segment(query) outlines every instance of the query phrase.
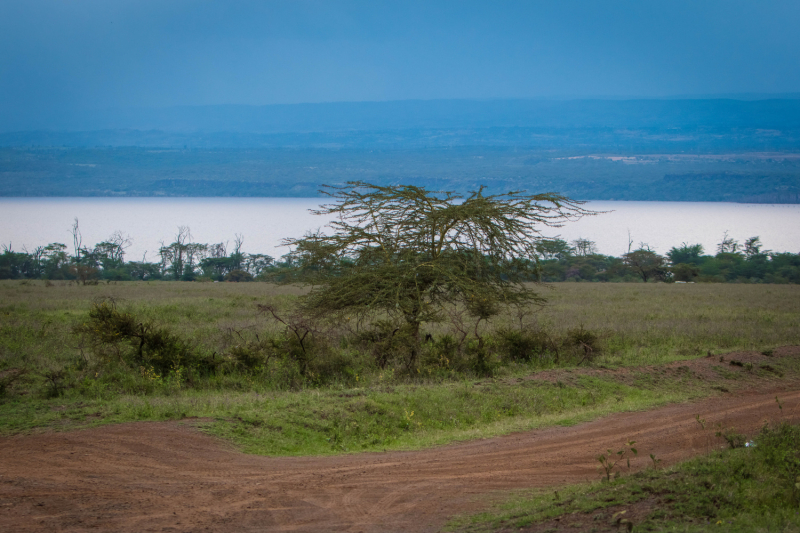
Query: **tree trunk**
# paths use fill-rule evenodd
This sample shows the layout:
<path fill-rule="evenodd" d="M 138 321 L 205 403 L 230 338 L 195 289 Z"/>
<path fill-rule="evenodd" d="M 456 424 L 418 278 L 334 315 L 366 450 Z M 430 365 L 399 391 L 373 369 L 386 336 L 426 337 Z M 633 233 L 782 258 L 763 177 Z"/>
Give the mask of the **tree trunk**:
<path fill-rule="evenodd" d="M 411 373 L 416 366 L 421 343 L 420 342 L 420 321 L 415 317 L 405 317 L 408 325 L 411 338 L 410 355 L 407 365 L 407 370 Z"/>

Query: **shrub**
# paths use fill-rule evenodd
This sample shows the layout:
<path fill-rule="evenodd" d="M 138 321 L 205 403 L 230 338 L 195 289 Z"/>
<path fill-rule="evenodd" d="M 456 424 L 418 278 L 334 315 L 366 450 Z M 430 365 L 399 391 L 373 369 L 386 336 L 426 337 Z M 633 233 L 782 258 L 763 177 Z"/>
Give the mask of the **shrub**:
<path fill-rule="evenodd" d="M 535 358 L 541 359 L 548 353 L 558 354 L 558 347 L 546 332 L 539 330 L 525 330 L 501 328 L 496 333 L 502 353 L 505 359 L 513 361 L 523 361 L 528 362 Z"/>
<path fill-rule="evenodd" d="M 384 369 L 407 353 L 412 340 L 408 326 L 404 324 L 389 320 L 377 320 L 372 323 L 370 328 L 358 334 L 357 339 L 360 346 L 371 354 L 375 363 L 378 368 Z"/>
<path fill-rule="evenodd" d="M 254 281 L 253 276 L 249 273 L 245 271 L 241 270 L 234 270 L 225 275 L 224 280 L 230 282 L 249 282 Z"/>
<path fill-rule="evenodd" d="M 217 365 L 213 355 L 202 354 L 192 345 L 166 328 L 157 326 L 149 322 L 139 321 L 130 313 L 118 311 L 114 300 L 102 300 L 95 303 L 89 313 L 89 320 L 75 327 L 74 332 L 88 340 L 93 350 L 107 364 L 113 358 L 132 366 L 150 369 L 160 375 L 167 374 L 186 366 L 203 374 L 213 373 Z"/>
<path fill-rule="evenodd" d="M 600 342 L 600 338 L 597 334 L 585 329 L 582 324 L 580 327 L 568 330 L 563 341 L 565 346 L 571 347 L 577 350 L 579 354 L 582 352 L 582 357 L 579 364 L 585 361 L 591 362 L 594 356 L 598 354 L 601 350 Z"/>

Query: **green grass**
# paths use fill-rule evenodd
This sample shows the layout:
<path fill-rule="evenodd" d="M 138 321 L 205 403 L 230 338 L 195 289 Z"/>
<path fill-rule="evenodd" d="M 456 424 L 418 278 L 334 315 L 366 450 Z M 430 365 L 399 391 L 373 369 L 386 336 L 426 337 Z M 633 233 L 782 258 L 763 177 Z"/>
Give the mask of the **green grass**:
<path fill-rule="evenodd" d="M 800 286 L 717 284 L 604 284 L 558 283 L 542 293 L 549 298 L 549 307 L 540 314 L 539 322 L 543 327 L 565 330 L 582 324 L 586 329 L 604 333 L 605 352 L 601 359 L 604 364 L 627 365 L 656 364 L 704 355 L 709 351 L 730 351 L 744 349 L 762 350 L 770 346 L 798 344 L 800 340 Z"/>
<path fill-rule="evenodd" d="M 682 382 L 663 382 L 659 388 L 642 389 L 603 379 L 579 377 L 573 385 L 535 381 L 515 382 L 469 382 L 419 386 L 405 385 L 337 390 L 306 390 L 298 392 L 244 393 L 215 393 L 184 391 L 161 397 L 121 396 L 108 400 L 46 399 L 4 402 L 0 433 L 9 434 L 41 427 L 72 428 L 137 420 L 160 420 L 192 417 L 209 418 L 200 425 L 210 433 L 229 439 L 246 452 L 271 455 L 307 455 L 390 449 L 411 449 L 553 425 L 570 425 L 614 412 L 646 409 L 669 402 L 691 399 L 711 392 L 698 383 Z"/>
<path fill-rule="evenodd" d="M 0 283 L 0 385 L 19 374 L 0 395 L 0 435 L 44 429 L 69 429 L 124 421 L 200 418 L 204 430 L 231 440 L 247 452 L 278 455 L 324 454 L 386 449 L 410 449 L 558 424 L 572 424 L 618 411 L 639 410 L 736 389 L 742 369 L 728 369 L 709 383 L 693 375 L 667 374 L 657 367 L 622 377 L 595 378 L 571 372 L 578 360 L 563 360 L 559 367 L 559 383 L 522 379 L 555 365 L 552 359 L 498 365 L 490 378 L 426 365 L 416 374 L 403 374 L 400 367 L 376 368 L 364 354 L 354 355 L 345 347 L 340 377 L 322 386 L 287 381 L 290 366 L 277 360 L 251 371 L 236 371 L 186 382 L 172 374 L 158 375 L 111 361 L 101 365 L 71 329 L 85 320 L 96 298 L 114 298 L 119 308 L 166 327 L 203 350 L 223 354 L 243 338 L 280 330 L 256 313 L 256 303 L 270 300 L 288 306 L 303 289 L 258 283 L 206 283 L 132 282 L 93 286 L 10 281 Z M 556 335 L 581 326 L 600 335 L 601 352 L 592 360 L 592 367 L 657 365 L 733 349 L 766 349 L 800 342 L 800 287 L 750 285 L 583 284 L 565 283 L 542 288 L 550 303 L 527 318 L 525 329 L 544 329 Z M 785 360 L 774 364 L 789 379 L 800 371 Z M 429 328 L 436 337 L 448 332 L 445 323 Z M 493 326 L 514 324 L 515 317 L 500 317 Z M 774 373 L 755 371 L 762 379 L 778 379 Z"/>
<path fill-rule="evenodd" d="M 741 375 L 711 380 L 679 368 L 669 372 L 659 367 L 600 378 L 566 370 L 554 381 L 514 378 L 423 384 L 374 384 L 367 387 L 306 389 L 301 391 L 219 392 L 174 388 L 159 395 L 113 395 L 108 397 L 8 398 L 0 404 L 0 435 L 48 429 L 65 430 L 129 421 L 201 418 L 196 423 L 207 432 L 229 440 L 245 452 L 268 455 L 319 455 L 394 449 L 414 449 L 556 425 L 571 425 L 617 412 L 651 409 L 666 404 L 720 394 L 720 386 L 734 392 L 741 383 Z M 800 372 L 800 361 L 788 358 L 769 361 L 784 377 L 760 369 L 748 374 L 747 387 L 762 379 L 773 385 L 777 379 L 796 380 Z"/>
<path fill-rule="evenodd" d="M 351 346 L 336 346 L 326 364 L 340 376 L 321 385 L 288 379 L 297 372 L 288 361 L 276 360 L 250 370 L 237 370 L 186 380 L 181 373 L 158 374 L 109 358 L 104 361 L 73 333 L 74 326 L 86 322 L 94 300 L 113 298 L 119 309 L 170 330 L 205 353 L 225 354 L 243 340 L 277 334 L 281 329 L 257 313 L 256 304 L 267 300 L 288 307 L 304 289 L 257 283 L 122 283 L 93 286 L 0 281 L 0 435 L 81 428 L 128 421 L 189 419 L 204 431 L 230 441 L 244 452 L 269 455 L 322 455 L 381 450 L 414 449 L 556 425 L 572 425 L 616 412 L 639 410 L 731 392 L 761 384 L 796 383 L 800 375 L 800 360 L 773 357 L 768 367 L 717 365 L 713 378 L 693 373 L 687 366 L 665 367 L 668 363 L 741 349 L 764 351 L 783 345 L 800 344 L 800 286 L 563 283 L 541 288 L 550 304 L 524 318 L 523 330 L 542 331 L 556 337 L 581 327 L 599 336 L 599 351 L 588 365 L 565 355 L 557 365 L 552 357 L 528 362 L 501 361 L 496 353 L 490 377 L 425 363 L 410 374 L 397 365 L 381 369 Z M 562 525 L 579 522 L 580 530 L 618 531 L 614 517 L 634 520 L 636 530 L 677 531 L 800 531 L 796 505 L 789 505 L 781 480 L 759 440 L 757 448 L 722 452 L 663 471 L 649 470 L 608 483 L 559 488 L 557 502 L 553 490 L 526 492 L 500 510 L 452 523 L 454 529 L 480 531 L 538 526 L 560 516 Z M 518 325 L 516 316 L 495 319 L 490 328 Z M 446 323 L 427 328 L 437 339 L 449 332 Z"/>
<path fill-rule="evenodd" d="M 737 532 L 800 531 L 800 489 L 794 486 L 800 473 L 800 427 L 782 423 L 764 429 L 754 440 L 755 446 L 717 451 L 666 469 L 652 468 L 611 481 L 535 490 L 518 493 L 494 510 L 471 516 L 462 516 L 452 520 L 446 530 L 472 533 L 516 530 L 555 531 L 564 527 L 582 531 L 627 531 L 629 526 L 635 531 L 676 531 L 687 532 L 716 531 Z"/>
<path fill-rule="evenodd" d="M 704 355 L 708 350 L 765 349 L 776 346 L 800 343 L 800 285 L 696 284 L 692 285 L 646 284 L 559 283 L 541 287 L 540 291 L 549 301 L 547 307 L 533 313 L 527 325 L 559 333 L 581 326 L 601 334 L 604 350 L 597 360 L 598 364 L 621 365 L 655 364 Z M 300 288 L 258 283 L 121 282 L 109 285 L 79 286 L 59 281 L 49 288 L 42 282 L 0 281 L 0 370 L 13 367 L 21 361 L 56 361 L 73 357 L 78 350 L 70 332 L 73 325 L 85 317 L 95 298 L 111 297 L 117 300 L 121 308 L 169 326 L 177 333 L 191 338 L 210 349 L 221 350 L 231 343 L 230 331 L 262 331 L 273 327 L 256 313 L 255 304 L 270 299 L 288 301 L 304 291 Z M 495 325 L 514 324 L 514 317 L 495 319 Z M 447 325 L 440 324 L 429 327 L 434 333 L 447 331 Z"/>

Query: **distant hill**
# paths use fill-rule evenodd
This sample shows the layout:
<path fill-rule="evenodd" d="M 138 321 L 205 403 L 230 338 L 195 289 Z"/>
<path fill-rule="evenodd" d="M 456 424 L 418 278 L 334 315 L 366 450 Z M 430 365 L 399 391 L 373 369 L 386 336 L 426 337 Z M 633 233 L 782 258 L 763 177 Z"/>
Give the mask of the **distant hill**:
<path fill-rule="evenodd" d="M 515 147 L 469 146 L 465 147 L 405 149 L 249 148 L 203 149 L 154 149 L 134 147 L 88 148 L 0 148 L 0 196 L 242 196 L 297 197 L 317 196 L 322 184 L 341 184 L 349 180 L 363 180 L 381 184 L 415 184 L 438 190 L 472 191 L 484 184 L 492 194 L 516 189 L 559 192 L 581 200 L 612 200 L 737 201 L 776 203 L 797 203 L 800 198 L 800 153 L 681 154 L 619 155 L 600 154 L 576 155 L 574 151 L 527 149 Z"/>
<path fill-rule="evenodd" d="M 493 192 L 515 189 L 560 192 L 581 199 L 786 202 L 797 203 L 800 192 L 800 99 L 717 99 L 605 100 L 458 100 L 340 103 L 261 106 L 217 106 L 111 110 L 95 113 L 76 113 L 25 122 L 13 117 L 0 117 L 0 196 L 315 196 L 321 184 L 357 179 L 383 183 L 415 183 L 438 189 L 466 190 L 484 184 Z"/>

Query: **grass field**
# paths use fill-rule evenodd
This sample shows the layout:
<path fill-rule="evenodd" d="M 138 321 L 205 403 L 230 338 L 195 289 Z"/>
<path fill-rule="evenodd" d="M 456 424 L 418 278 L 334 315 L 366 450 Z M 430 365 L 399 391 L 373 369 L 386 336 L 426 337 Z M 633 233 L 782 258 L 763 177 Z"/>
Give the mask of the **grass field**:
<path fill-rule="evenodd" d="M 118 308 L 163 326 L 207 352 L 224 353 L 244 337 L 279 332 L 279 325 L 257 314 L 256 303 L 271 301 L 287 307 L 303 289 L 259 283 L 126 283 L 92 286 L 6 282 L 0 284 L 0 379 L 4 379 L 0 408 L 0 432 L 7 434 L 44 428 L 72 428 L 114 422 L 202 417 L 205 430 L 232 440 L 244 450 L 255 453 L 289 455 L 342 453 L 363 450 L 414 448 L 556 424 L 570 424 L 616 411 L 638 409 L 720 393 L 711 384 L 691 374 L 664 376 L 641 371 L 638 381 L 574 374 L 580 358 L 544 358 L 498 364 L 489 376 L 465 371 L 444 371 L 436 365 L 421 366 L 415 374 L 403 373 L 399 367 L 378 368 L 356 353 L 337 379 L 318 386 L 308 381 L 288 387 L 281 377 L 288 370 L 278 362 L 187 382 L 179 372 L 160 374 L 115 363 L 102 365 L 71 330 L 86 320 L 94 300 L 113 298 Z M 524 326 L 556 335 L 579 327 L 596 334 L 598 352 L 588 366 L 609 368 L 655 365 L 738 349 L 768 350 L 777 346 L 800 343 L 800 287 L 740 285 L 596 284 L 567 283 L 540 287 L 550 303 L 527 317 Z M 556 381 L 520 379 L 548 367 L 566 373 Z M 434 338 L 448 333 L 446 323 L 431 327 Z M 506 316 L 490 327 L 512 324 L 518 318 Z"/>
<path fill-rule="evenodd" d="M 709 350 L 762 349 L 800 342 L 800 285 L 688 284 L 605 284 L 560 283 L 542 286 L 540 292 L 549 300 L 546 306 L 533 312 L 526 325 L 557 333 L 583 326 L 601 337 L 603 348 L 596 364 L 623 365 L 655 364 L 703 355 Z M 1 281 L 0 289 L 0 370 L 21 365 L 44 366 L 74 358 L 78 350 L 70 328 L 85 319 L 93 301 L 99 298 L 114 298 L 121 308 L 164 325 L 209 349 L 223 351 L 233 342 L 231 331 L 253 332 L 277 328 L 257 314 L 256 304 L 274 300 L 287 302 L 304 291 L 300 288 L 258 283 L 121 282 L 107 285 L 81 286 L 60 281 L 45 287 L 45 282 Z M 431 327 L 434 333 L 445 331 L 446 325 L 437 324 Z M 497 324 L 514 323 L 514 317 L 502 317 Z"/>
<path fill-rule="evenodd" d="M 800 286 L 713 284 L 599 284 L 565 283 L 539 287 L 549 304 L 523 315 L 501 316 L 482 331 L 490 346 L 490 370 L 478 372 L 468 365 L 448 365 L 436 360 L 438 341 L 455 333 L 448 323 L 432 324 L 426 331 L 436 340 L 413 372 L 398 362 L 381 367 L 358 345 L 342 336 L 318 355 L 315 369 L 332 369 L 332 379 L 298 378 L 296 361 L 275 356 L 250 366 L 234 365 L 236 349 L 285 335 L 284 326 L 258 313 L 257 304 L 270 303 L 289 310 L 304 288 L 254 283 L 208 283 L 130 282 L 92 286 L 62 283 L 0 281 L 0 435 L 81 428 L 125 421 L 187 419 L 204 431 L 226 439 L 245 452 L 269 455 L 323 455 L 396 449 L 413 449 L 555 425 L 571 425 L 621 411 L 644 410 L 670 403 L 729 393 L 754 385 L 796 382 L 800 376 L 800 360 L 776 357 L 766 365 L 718 365 L 712 376 L 694 370 L 690 360 L 743 349 L 769 353 L 779 346 L 800 344 Z M 550 489 L 517 495 L 496 511 L 456 520 L 450 527 L 459 531 L 544 530 L 558 518 L 572 519 L 583 530 L 616 531 L 635 522 L 637 530 L 704 531 L 713 526 L 733 531 L 776 530 L 797 531 L 796 494 L 788 492 L 775 459 L 796 452 L 797 429 L 776 428 L 760 437 L 759 448 L 729 450 L 666 470 L 654 469 L 607 483 L 558 488 L 557 500 Z M 198 354 L 225 362 L 213 374 L 198 374 L 183 366 L 158 373 L 154 367 L 132 365 L 128 345 L 109 343 L 99 350 L 75 332 L 76 325 L 91 324 L 89 314 L 98 301 L 113 302 L 116 309 L 144 323 L 155 324 Z M 508 359 L 497 336 L 503 328 L 543 334 L 549 339 L 568 339 L 573 331 L 591 332 L 593 350 L 588 360 L 580 350 L 562 350 L 560 359 L 544 352 L 527 360 Z"/>

